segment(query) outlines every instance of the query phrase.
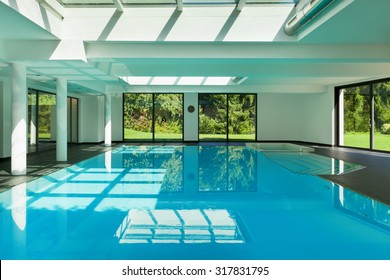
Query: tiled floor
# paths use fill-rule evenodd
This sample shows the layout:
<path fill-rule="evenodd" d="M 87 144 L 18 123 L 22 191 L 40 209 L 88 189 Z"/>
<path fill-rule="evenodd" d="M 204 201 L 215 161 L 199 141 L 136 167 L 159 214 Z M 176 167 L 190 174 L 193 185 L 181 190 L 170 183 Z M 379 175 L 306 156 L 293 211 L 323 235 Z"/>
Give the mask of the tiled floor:
<path fill-rule="evenodd" d="M 354 172 L 338 175 L 327 175 L 321 176 L 340 185 L 384 203 L 390 205 L 390 154 L 364 151 L 344 148 L 334 148 L 315 146 L 316 153 L 360 164 L 367 167 Z M 10 160 L 0 162 L 0 192 L 20 183 L 32 180 L 83 160 L 94 156 L 111 149 L 114 147 L 106 147 L 103 145 L 86 145 L 73 145 L 68 147 L 68 161 L 59 163 L 55 161 L 56 155 L 55 150 L 41 152 L 28 155 L 28 172 L 26 176 L 10 176 Z"/>
<path fill-rule="evenodd" d="M 6 160 L 0 161 L 0 192 L 24 182 L 30 181 L 41 176 L 49 174 L 58 170 L 94 156 L 111 149 L 116 146 L 108 147 L 101 145 L 85 145 L 83 144 L 79 145 L 72 145 L 68 147 L 68 160 L 65 162 L 56 162 L 56 150 L 47 150 L 36 153 L 28 154 L 27 161 L 27 176 L 10 176 L 11 164 L 10 159 Z"/>
<path fill-rule="evenodd" d="M 336 158 L 350 162 L 357 163 L 366 166 L 366 168 L 353 172 L 335 176 L 321 176 L 342 186 L 386 204 L 390 205 L 390 153 L 368 152 L 368 151 L 345 148 L 339 148 L 317 147 L 315 151 L 316 153 Z"/>

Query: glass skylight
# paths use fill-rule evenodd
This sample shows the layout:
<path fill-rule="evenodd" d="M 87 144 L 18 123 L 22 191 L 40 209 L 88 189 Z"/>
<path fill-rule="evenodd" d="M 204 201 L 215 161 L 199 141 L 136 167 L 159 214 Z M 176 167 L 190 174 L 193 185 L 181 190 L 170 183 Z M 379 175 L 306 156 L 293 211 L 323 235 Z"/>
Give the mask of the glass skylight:
<path fill-rule="evenodd" d="M 294 4 L 299 2 L 299 0 L 247 0 L 246 3 L 247 4 Z"/>
<path fill-rule="evenodd" d="M 183 0 L 183 3 L 186 4 L 237 4 L 238 2 L 238 0 Z"/>
<path fill-rule="evenodd" d="M 114 5 L 114 4 L 113 0 L 58 0 L 60 3 L 66 6 L 69 5 Z"/>
<path fill-rule="evenodd" d="M 60 3 L 66 7 L 91 6 L 101 6 L 105 7 L 110 6 L 115 7 L 115 0 L 56 0 Z M 178 4 L 176 0 L 118 0 L 120 4 L 124 5 L 126 7 L 136 6 L 143 5 L 176 5 Z M 239 0 L 183 0 L 183 5 L 220 5 L 235 5 L 239 3 Z M 294 4 L 298 2 L 298 0 L 247 0 L 244 4 Z"/>
<path fill-rule="evenodd" d="M 137 5 L 154 4 L 176 4 L 176 0 L 121 0 L 123 4 L 127 5 L 128 4 L 133 5 Z"/>
<path fill-rule="evenodd" d="M 122 76 L 118 77 L 131 85 L 184 85 L 201 86 L 199 85 L 214 86 L 237 85 L 241 83 L 241 82 L 245 80 L 242 76 L 238 80 L 237 77 L 220 76 L 222 77 L 204 77 L 196 76 L 192 77 L 188 76 L 181 77 L 175 76 L 165 76 L 167 77 L 159 76 L 154 77 L 148 76 Z"/>

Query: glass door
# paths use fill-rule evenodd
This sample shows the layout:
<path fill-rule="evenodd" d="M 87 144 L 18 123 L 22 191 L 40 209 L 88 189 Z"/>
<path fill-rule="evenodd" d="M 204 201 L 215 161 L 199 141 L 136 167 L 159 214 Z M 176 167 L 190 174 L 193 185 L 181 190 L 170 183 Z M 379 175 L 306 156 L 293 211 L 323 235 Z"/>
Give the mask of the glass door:
<path fill-rule="evenodd" d="M 370 88 L 369 85 L 361 85 L 363 86 L 352 87 L 341 89 L 340 94 L 343 110 L 343 120 L 341 126 L 342 137 L 340 137 L 340 145 L 345 146 L 363 148 L 370 148 L 370 140 L 371 120 L 370 116 L 371 104 Z"/>
<path fill-rule="evenodd" d="M 256 94 L 228 94 L 228 139 L 236 141 L 238 140 L 247 141 L 254 141 L 256 138 L 255 132 L 256 132 Z"/>
<path fill-rule="evenodd" d="M 78 143 L 78 98 L 68 97 L 67 100 L 67 117 L 68 121 L 67 130 L 67 138 L 68 143 Z"/>
<path fill-rule="evenodd" d="M 373 145 L 373 149 L 388 151 L 390 151 L 390 82 L 383 82 L 379 83 L 375 83 L 373 86 L 374 96 L 374 122 Z"/>
<path fill-rule="evenodd" d="M 199 141 L 227 141 L 227 94 L 199 94 Z"/>
<path fill-rule="evenodd" d="M 37 93 L 29 89 L 28 94 L 28 152 L 36 152 L 37 150 L 37 139 L 38 133 L 37 135 L 38 127 L 38 118 Z"/>
<path fill-rule="evenodd" d="M 153 120 L 154 127 L 154 140 L 158 140 L 162 141 L 169 140 L 176 140 L 183 141 L 183 94 L 154 94 L 154 122 Z"/>
<path fill-rule="evenodd" d="M 124 140 L 136 141 L 141 140 L 146 140 L 153 141 L 153 94 L 127 93 L 123 95 L 123 108 Z"/>

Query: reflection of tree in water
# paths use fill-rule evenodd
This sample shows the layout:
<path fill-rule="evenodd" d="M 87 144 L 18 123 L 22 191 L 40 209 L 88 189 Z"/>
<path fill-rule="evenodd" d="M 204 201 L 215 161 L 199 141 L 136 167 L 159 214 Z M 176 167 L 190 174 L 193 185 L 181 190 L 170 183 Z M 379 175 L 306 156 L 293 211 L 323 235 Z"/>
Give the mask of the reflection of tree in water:
<path fill-rule="evenodd" d="M 199 189 L 202 191 L 252 191 L 256 189 L 256 165 L 255 154 L 250 150 L 243 147 L 236 147 L 221 146 L 217 147 L 199 147 Z"/>
<path fill-rule="evenodd" d="M 171 156 L 170 158 L 162 162 L 161 167 L 166 169 L 163 183 L 160 191 L 167 192 L 178 192 L 183 191 L 184 186 L 183 181 L 183 165 L 182 148 L 177 148 Z"/>
<path fill-rule="evenodd" d="M 227 191 L 227 167 L 226 163 L 227 157 L 227 147 L 220 146 L 218 147 L 199 147 L 199 189 L 203 191 Z"/>
<path fill-rule="evenodd" d="M 153 148 L 148 149 L 145 153 L 141 153 L 123 154 L 124 158 L 123 163 L 123 168 L 136 169 L 150 169 L 149 173 L 150 172 L 156 171 L 156 173 L 158 169 L 165 169 L 164 174 L 164 179 L 161 188 L 161 192 L 178 192 L 183 191 L 183 171 L 182 152 L 182 148 L 178 147 L 171 153 L 149 153 Z"/>
<path fill-rule="evenodd" d="M 229 149 L 229 190 L 246 191 L 256 190 L 256 168 L 255 153 L 252 151 L 243 147 L 230 147 L 233 149 Z"/>

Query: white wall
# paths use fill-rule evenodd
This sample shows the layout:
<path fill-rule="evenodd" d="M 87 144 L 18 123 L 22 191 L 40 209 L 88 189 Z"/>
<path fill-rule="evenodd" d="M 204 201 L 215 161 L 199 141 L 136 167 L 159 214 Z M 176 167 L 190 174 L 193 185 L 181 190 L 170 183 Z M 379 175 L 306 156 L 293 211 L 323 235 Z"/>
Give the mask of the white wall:
<path fill-rule="evenodd" d="M 301 139 L 302 129 L 302 94 L 279 94 L 275 93 L 269 94 L 260 93 L 257 98 L 258 106 L 258 123 L 257 121 L 258 128 L 257 132 L 258 136 L 258 140 L 295 140 L 299 141 Z"/>
<path fill-rule="evenodd" d="M 198 93 L 184 93 L 184 141 L 198 141 Z M 187 108 L 191 105 L 195 107 L 195 111 L 192 113 L 188 112 Z"/>
<path fill-rule="evenodd" d="M 118 94 L 112 94 L 112 117 L 111 115 L 112 121 L 112 141 L 122 141 L 123 139 L 123 101 L 122 94 L 120 93 Z"/>
<path fill-rule="evenodd" d="M 312 142 L 324 144 L 333 144 L 333 90 L 327 92 L 310 94 L 306 93 L 301 94 L 297 93 L 280 94 L 274 93 L 271 94 L 263 93 L 258 94 L 258 140 L 263 141 L 271 141 L 275 140 L 286 141 L 297 141 Z"/>
<path fill-rule="evenodd" d="M 0 80 L 0 158 L 11 157 L 11 85 L 9 80 Z"/>
<path fill-rule="evenodd" d="M 84 96 L 79 99 L 80 104 L 79 129 L 79 143 L 99 143 L 104 141 L 104 96 Z"/>
<path fill-rule="evenodd" d="M 303 141 L 326 144 L 334 144 L 334 140 L 333 117 L 334 100 L 333 87 L 329 87 L 329 91 L 325 93 L 305 95 L 303 99 L 303 113 L 302 120 L 303 126 L 302 135 Z"/>

